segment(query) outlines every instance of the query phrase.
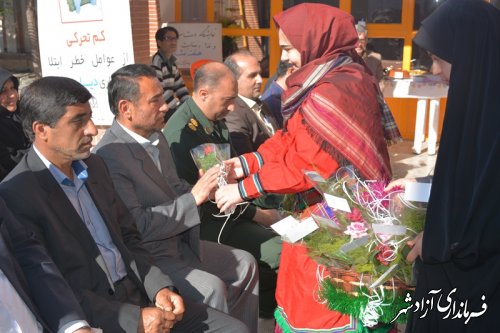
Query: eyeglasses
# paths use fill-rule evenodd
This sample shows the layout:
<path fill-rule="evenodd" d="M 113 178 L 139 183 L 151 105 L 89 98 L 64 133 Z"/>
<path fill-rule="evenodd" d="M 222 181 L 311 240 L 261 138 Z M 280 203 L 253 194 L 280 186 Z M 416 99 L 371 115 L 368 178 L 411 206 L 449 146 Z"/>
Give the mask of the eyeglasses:
<path fill-rule="evenodd" d="M 163 40 L 170 41 L 177 41 L 178 39 L 178 37 L 166 36 L 164 36 Z"/>

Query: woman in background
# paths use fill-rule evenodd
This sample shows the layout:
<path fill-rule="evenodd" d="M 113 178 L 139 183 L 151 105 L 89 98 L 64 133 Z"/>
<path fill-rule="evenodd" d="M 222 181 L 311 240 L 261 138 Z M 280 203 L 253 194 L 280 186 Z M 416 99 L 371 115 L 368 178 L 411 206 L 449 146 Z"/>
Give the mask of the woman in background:
<path fill-rule="evenodd" d="M 8 71 L 0 68 L 0 156 L 0 181 L 12 170 L 26 152 L 30 146 L 30 142 L 23 132 L 19 115 L 19 110 L 18 106 L 19 96 L 18 92 L 19 84 L 19 80 Z"/>

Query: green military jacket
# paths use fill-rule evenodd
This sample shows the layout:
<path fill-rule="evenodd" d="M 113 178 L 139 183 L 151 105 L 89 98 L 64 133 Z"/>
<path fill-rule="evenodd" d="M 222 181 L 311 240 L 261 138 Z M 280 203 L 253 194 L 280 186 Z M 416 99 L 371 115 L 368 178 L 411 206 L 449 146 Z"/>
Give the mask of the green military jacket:
<path fill-rule="evenodd" d="M 190 98 L 177 109 L 168 122 L 163 132 L 168 142 L 179 177 L 184 179 L 194 186 L 199 178 L 198 169 L 191 155 L 190 150 L 204 143 L 214 143 L 218 144 L 227 143 L 231 144 L 229 131 L 223 120 L 213 122 L 208 119 L 192 99 Z M 209 215 L 218 213 L 217 206 L 209 201 L 203 205 L 201 214 L 203 220 L 208 218 L 212 219 Z M 250 220 L 255 214 L 256 207 L 251 204 L 241 216 Z M 235 151 L 231 147 L 231 158 L 236 156 Z"/>
<path fill-rule="evenodd" d="M 163 131 L 171 150 L 176 166 L 179 177 L 187 180 L 190 184 L 194 185 L 199 178 L 198 169 L 191 156 L 190 151 L 193 148 L 205 143 L 214 143 L 218 144 L 227 143 L 231 144 L 229 135 L 229 131 L 224 122 L 220 120 L 213 122 L 208 119 L 199 108 L 191 97 L 172 115 Z M 231 157 L 235 156 L 234 150 L 232 149 Z"/>

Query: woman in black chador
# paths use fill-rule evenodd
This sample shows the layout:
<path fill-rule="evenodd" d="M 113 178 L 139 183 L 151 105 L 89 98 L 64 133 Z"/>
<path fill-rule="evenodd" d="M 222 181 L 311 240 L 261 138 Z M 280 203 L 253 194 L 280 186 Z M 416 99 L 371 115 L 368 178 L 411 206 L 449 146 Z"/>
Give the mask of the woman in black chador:
<path fill-rule="evenodd" d="M 18 103 L 19 97 L 18 93 L 19 83 L 18 79 L 6 70 L 0 68 L 0 181 L 11 171 L 27 151 L 30 145 L 28 138 L 24 134 L 19 116 L 19 112 Z"/>
<path fill-rule="evenodd" d="M 449 79 L 449 90 L 443 129 L 428 208 L 426 224 L 423 236 L 413 249 L 420 254 L 417 264 L 419 275 L 412 307 L 409 311 L 412 315 L 407 327 L 408 332 L 490 332 L 498 331 L 498 318 L 500 314 L 500 90 L 500 10 L 483 1 L 469 0 L 448 0 L 423 22 L 414 42 L 431 53 L 434 62 Z M 420 308 L 415 313 L 418 300 Z"/>

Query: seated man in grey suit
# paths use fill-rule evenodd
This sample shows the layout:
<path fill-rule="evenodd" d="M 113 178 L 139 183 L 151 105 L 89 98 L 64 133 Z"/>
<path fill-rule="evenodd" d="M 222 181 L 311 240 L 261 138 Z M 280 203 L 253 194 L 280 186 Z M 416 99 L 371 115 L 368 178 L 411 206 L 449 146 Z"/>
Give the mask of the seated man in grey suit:
<path fill-rule="evenodd" d="M 60 77 L 45 77 L 34 82 L 24 90 L 21 102 L 23 129 L 34 143 L 31 149 L 0 185 L 0 194 L 21 223 L 30 227 L 43 245 L 79 300 L 90 324 L 107 332 L 239 332 L 248 330 L 241 322 L 222 313 L 202 305 L 186 302 L 177 294 L 172 280 L 153 264 L 153 257 L 144 248 L 133 218 L 117 194 L 104 161 L 99 157 L 90 153 L 92 139 L 98 132 L 91 119 L 90 92 L 74 79 Z"/>
<path fill-rule="evenodd" d="M 81 308 L 68 285 L 42 246 L 34 237 L 33 233 L 18 222 L 6 206 L 4 201 L 0 199 L 0 332 L 30 332 L 39 333 L 43 332 L 90 333 L 91 331 Z"/>
<path fill-rule="evenodd" d="M 238 85 L 238 97 L 235 99 L 234 110 L 226 115 L 225 120 L 230 133 L 232 144 L 238 155 L 256 151 L 261 144 L 275 133 L 278 128 L 278 125 L 272 114 L 265 104 L 262 103 L 259 98 L 261 92 L 262 78 L 260 74 L 261 68 L 257 59 L 248 50 L 242 49 L 227 57 L 224 62 L 232 71 L 235 75 Z"/>
<path fill-rule="evenodd" d="M 251 254 L 228 246 L 206 241 L 200 241 L 200 220 L 198 206 L 207 201 L 211 191 L 217 184 L 219 168 L 214 167 L 202 176 L 193 186 L 178 177 L 168 144 L 161 132 L 165 124 L 164 115 L 168 110 L 168 106 L 161 98 L 162 89 L 153 69 L 147 65 L 136 64 L 123 67 L 114 73 L 108 85 L 110 107 L 115 117 L 113 124 L 106 132 L 96 148 L 96 153 L 104 159 L 110 171 L 115 188 L 132 214 L 144 240 L 144 245 L 156 258 L 157 265 L 171 277 L 183 296 L 225 312 L 245 322 L 251 331 L 256 331 L 258 308 L 258 275 L 256 262 Z"/>

